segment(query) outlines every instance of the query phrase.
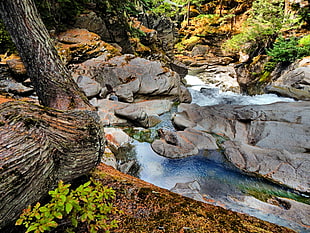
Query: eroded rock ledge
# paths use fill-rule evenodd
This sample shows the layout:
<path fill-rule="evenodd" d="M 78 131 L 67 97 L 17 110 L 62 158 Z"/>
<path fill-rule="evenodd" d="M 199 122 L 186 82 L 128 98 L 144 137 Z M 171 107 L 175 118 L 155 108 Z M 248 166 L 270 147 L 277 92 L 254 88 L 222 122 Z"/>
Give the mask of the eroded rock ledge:
<path fill-rule="evenodd" d="M 227 140 L 221 145 L 225 150 L 225 154 L 228 160 L 243 171 L 264 177 L 278 183 L 302 192 L 310 193 L 310 173 L 309 169 L 310 165 L 309 149 L 310 141 L 310 102 L 306 101 L 305 102 L 277 103 L 266 105 L 239 106 L 233 105 L 227 105 L 207 106 L 203 107 L 193 104 L 180 104 L 173 121 L 177 128 L 185 132 L 190 128 L 204 132 L 220 135 Z M 170 141 L 163 140 L 159 148 L 155 149 L 158 153 L 166 151 L 172 146 Z M 180 153 L 174 157 L 184 157 L 189 155 L 186 153 Z M 158 143 L 153 143 L 153 147 L 156 147 Z"/>

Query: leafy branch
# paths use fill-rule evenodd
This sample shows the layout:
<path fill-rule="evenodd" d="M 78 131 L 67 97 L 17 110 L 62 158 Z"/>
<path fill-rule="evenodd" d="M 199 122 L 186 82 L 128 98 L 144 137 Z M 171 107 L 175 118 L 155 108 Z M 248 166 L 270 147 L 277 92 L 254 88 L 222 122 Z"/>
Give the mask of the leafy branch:
<path fill-rule="evenodd" d="M 117 210 L 108 200 L 115 198 L 115 192 L 113 189 L 105 187 L 100 183 L 92 179 L 92 180 L 80 186 L 74 190 L 70 190 L 70 184 L 64 184 L 63 181 L 60 181 L 57 188 L 49 193 L 51 197 L 51 201 L 43 206 L 38 202 L 35 206 L 26 208 L 18 220 L 17 220 L 16 225 L 23 225 L 27 228 L 26 233 L 31 232 L 38 233 L 48 231 L 59 226 L 59 222 L 65 218 L 70 220 L 72 226 L 68 230 L 70 233 L 75 228 L 84 224 L 90 233 L 100 232 L 104 231 L 108 233 L 111 228 L 117 227 L 117 220 L 110 220 L 107 215 L 112 214 L 117 212 Z"/>

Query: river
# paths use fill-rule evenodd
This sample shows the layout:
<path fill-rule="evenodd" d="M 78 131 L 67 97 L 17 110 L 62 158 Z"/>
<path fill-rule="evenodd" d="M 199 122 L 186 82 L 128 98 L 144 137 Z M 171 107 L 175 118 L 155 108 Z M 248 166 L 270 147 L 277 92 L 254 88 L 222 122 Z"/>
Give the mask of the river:
<path fill-rule="evenodd" d="M 197 155 L 180 159 L 170 159 L 157 155 L 151 148 L 149 143 L 145 142 L 134 141 L 132 150 L 127 154 L 130 158 L 135 160 L 138 165 L 131 173 L 141 179 L 160 187 L 181 193 L 195 199 L 254 216 L 264 220 L 288 227 L 300 232 L 307 232 L 308 229 L 304 227 L 289 216 L 285 215 L 285 209 L 263 202 L 255 198 L 257 196 L 278 195 L 282 197 L 292 197 L 296 199 L 306 200 L 310 197 L 300 195 L 291 190 L 286 189 L 259 178 L 249 176 L 239 171 L 228 162 L 220 151 L 202 151 Z M 284 98 L 271 94 L 252 96 L 247 96 L 229 92 L 221 92 L 218 88 L 206 85 L 198 78 L 194 76 L 186 76 L 193 99 L 193 103 L 200 105 L 233 104 L 249 105 L 250 104 L 268 104 L 280 101 L 285 101 L 289 102 L 295 100 L 288 98 Z M 162 127 L 168 128 L 172 126 L 169 120 L 170 114 L 163 116 L 164 122 L 152 130 Z"/>

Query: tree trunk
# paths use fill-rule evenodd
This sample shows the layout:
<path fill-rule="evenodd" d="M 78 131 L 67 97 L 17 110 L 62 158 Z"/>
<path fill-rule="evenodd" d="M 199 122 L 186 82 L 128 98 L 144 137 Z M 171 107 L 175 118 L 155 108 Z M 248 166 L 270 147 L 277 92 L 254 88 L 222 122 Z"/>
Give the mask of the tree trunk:
<path fill-rule="evenodd" d="M 0 12 L 4 22 L 14 41 L 37 93 L 40 102 L 44 107 L 24 102 L 13 102 L 0 104 L 0 229 L 16 220 L 24 208 L 33 203 L 40 200 L 45 194 L 57 184 L 59 180 L 69 181 L 87 173 L 98 164 L 104 148 L 104 134 L 96 112 L 90 111 L 93 109 L 84 94 L 70 76 L 68 71 L 59 58 L 46 29 L 37 11 L 33 0 L 0 0 Z"/>
<path fill-rule="evenodd" d="M 186 14 L 187 20 L 186 18 L 187 22 L 187 26 L 191 25 L 190 24 L 190 5 L 191 1 L 189 0 L 187 4 L 187 16 Z"/>
<path fill-rule="evenodd" d="M 0 12 L 6 27 L 9 32 L 26 67 L 29 76 L 35 88 L 41 104 L 45 106 L 63 110 L 80 108 L 78 109 L 91 109 L 90 105 L 85 95 L 80 90 L 77 85 L 71 77 L 68 71 L 59 58 L 58 55 L 46 28 L 41 19 L 33 0 L 0 0 Z"/>
<path fill-rule="evenodd" d="M 222 16 L 223 4 L 223 0 L 220 0 L 219 6 L 220 4 L 219 9 L 220 7 L 220 11 L 219 14 L 221 18 Z"/>
<path fill-rule="evenodd" d="M 0 105 L 0 229 L 18 218 L 24 208 L 37 201 L 52 188 L 56 185 L 59 180 L 69 181 L 82 175 L 86 174 L 97 165 L 103 152 L 104 145 L 103 132 L 102 128 L 98 124 L 98 120 L 92 111 L 62 111 L 45 108 L 31 103 L 14 101 L 5 103 Z"/>

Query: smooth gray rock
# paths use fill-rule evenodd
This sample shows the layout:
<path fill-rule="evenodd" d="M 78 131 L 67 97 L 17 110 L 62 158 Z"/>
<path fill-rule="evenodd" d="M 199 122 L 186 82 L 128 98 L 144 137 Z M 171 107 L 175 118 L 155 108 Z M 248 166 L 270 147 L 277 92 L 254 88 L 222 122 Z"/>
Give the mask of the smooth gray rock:
<path fill-rule="evenodd" d="M 273 82 L 266 88 L 266 92 L 271 93 L 275 93 L 282 96 L 289 97 L 299 100 L 310 100 L 310 57 L 305 57 L 305 58 L 298 60 L 285 69 L 280 72 L 276 72 L 276 71 L 272 73 L 272 80 L 277 80 Z"/>
<path fill-rule="evenodd" d="M 303 192 L 310 192 L 310 185 L 309 181 L 310 177 L 310 157 L 305 153 L 292 153 L 285 150 L 277 149 L 267 149 L 235 141 L 227 141 L 223 144 L 224 152 L 229 161 L 233 163 L 237 167 L 246 172 L 257 174 L 263 177 L 274 181 L 278 183 Z"/>
<path fill-rule="evenodd" d="M 171 101 L 190 102 L 191 98 L 190 92 L 182 85 L 180 77 L 177 73 L 166 67 L 162 66 L 160 62 L 156 61 L 152 61 L 129 54 L 120 56 L 116 56 L 109 60 L 107 55 L 102 55 L 98 57 L 90 59 L 80 64 L 76 64 L 71 66 L 72 76 L 76 78 L 81 75 L 86 76 L 96 81 L 103 87 L 108 84 L 113 88 L 120 101 L 127 102 L 137 102 L 145 100 L 160 99 L 167 99 Z"/>
<path fill-rule="evenodd" d="M 100 84 L 96 81 L 86 76 L 79 76 L 78 78 L 77 76 L 76 82 L 80 88 L 84 91 L 85 95 L 90 98 L 95 96 L 99 94 L 100 93 L 102 88 L 101 88 Z"/>
<path fill-rule="evenodd" d="M 268 216 L 266 220 L 269 221 L 275 216 L 280 217 L 285 223 L 287 227 L 294 229 L 298 232 L 307 233 L 310 225 L 310 220 L 309 216 L 310 210 L 310 205 L 295 201 L 291 199 L 285 198 L 275 197 L 277 198 L 267 200 L 267 203 L 259 200 L 251 196 L 241 196 L 238 198 L 236 198 L 233 200 L 241 205 L 249 207 L 255 209 Z"/>
<path fill-rule="evenodd" d="M 4 79 L 0 79 L 0 91 L 6 93 L 16 94 L 17 95 L 28 96 L 34 93 L 34 89 L 31 87 L 27 87 L 11 78 L 8 78 Z"/>
<path fill-rule="evenodd" d="M 304 152 L 309 151 L 310 139 L 310 102 L 305 101 L 303 102 L 292 102 L 286 103 L 282 102 L 266 105 L 254 105 L 246 106 L 228 105 L 206 106 L 202 107 L 194 104 L 180 104 L 178 108 L 179 113 L 175 114 L 173 120 L 176 127 L 183 129 L 190 126 L 196 129 L 227 136 L 230 140 L 236 140 L 266 148 L 274 148 L 283 149 L 294 152 Z"/>
<path fill-rule="evenodd" d="M 115 110 L 115 115 L 129 120 L 131 122 L 137 126 L 141 126 L 146 128 L 149 127 L 148 121 L 149 123 L 148 116 L 145 111 L 141 108 L 137 108 L 137 107 L 133 105 L 130 105 L 124 108 L 118 109 Z"/>
<path fill-rule="evenodd" d="M 188 128 L 183 131 L 178 131 L 176 132 L 167 130 L 163 130 L 163 129 L 159 131 L 161 139 L 155 140 L 151 145 L 153 150 L 157 153 L 165 157 L 170 158 L 180 158 L 198 154 L 200 150 L 208 149 L 209 150 L 214 150 L 218 149 L 215 139 L 210 135 L 201 131 L 189 128 Z"/>
<path fill-rule="evenodd" d="M 300 89 L 289 86 L 281 85 L 270 85 L 265 88 L 265 91 L 268 93 L 273 93 L 281 96 L 286 97 L 292 98 L 298 100 L 310 100 L 310 87 L 304 89 Z"/>
<path fill-rule="evenodd" d="M 258 175 L 303 192 L 310 192 L 310 159 L 309 155 L 310 147 L 310 101 L 301 102 L 277 103 L 266 105 L 236 106 L 232 105 L 202 106 L 191 104 L 180 104 L 178 110 L 179 112 L 174 115 L 173 121 L 177 128 L 182 129 L 189 127 L 202 131 L 217 134 L 229 140 L 223 144 L 227 158 L 236 166 L 244 171 Z"/>
<path fill-rule="evenodd" d="M 192 181 L 184 183 L 176 183 L 174 187 L 171 189 L 169 190 L 171 191 L 193 199 L 198 201 L 205 202 L 205 201 L 200 191 L 201 188 L 199 183 L 197 180 L 193 180 L 195 181 Z"/>
<path fill-rule="evenodd" d="M 160 122 L 159 115 L 160 115 L 171 110 L 172 106 L 172 102 L 165 100 L 155 100 L 145 101 L 137 103 L 128 103 L 113 101 L 106 99 L 92 99 L 91 101 L 92 105 L 98 108 L 98 114 L 103 125 L 111 125 L 115 126 L 118 125 L 126 125 L 130 124 L 147 128 L 155 125 Z"/>

